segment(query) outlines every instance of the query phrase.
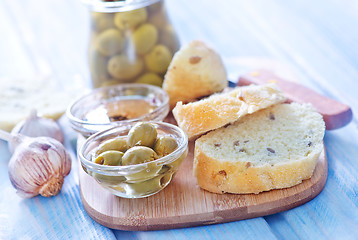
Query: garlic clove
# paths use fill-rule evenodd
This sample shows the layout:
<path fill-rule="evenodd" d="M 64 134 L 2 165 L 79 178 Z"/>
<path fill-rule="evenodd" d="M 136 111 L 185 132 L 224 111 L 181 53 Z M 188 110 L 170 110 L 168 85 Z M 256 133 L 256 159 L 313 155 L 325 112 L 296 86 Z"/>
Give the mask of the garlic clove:
<path fill-rule="evenodd" d="M 62 132 L 59 126 L 56 121 L 47 118 L 39 117 L 36 110 L 32 110 L 29 117 L 26 119 L 20 122 L 15 126 L 11 132 L 12 135 L 20 134 L 31 137 L 38 137 L 42 136 L 51 137 L 57 140 L 62 143 L 63 143 L 64 137 Z M 9 146 L 10 152 L 14 152 L 14 148 L 10 143 Z"/>
<path fill-rule="evenodd" d="M 39 194 L 43 196 L 48 197 L 58 194 L 62 187 L 64 179 L 64 177 L 68 175 L 71 169 L 71 160 L 69 155 L 62 144 L 58 141 L 49 137 L 38 137 L 34 138 L 30 137 L 24 137 L 21 142 L 17 147 L 9 162 L 9 166 L 8 166 L 10 181 L 17 191 L 18 195 L 25 198 L 33 197 Z"/>

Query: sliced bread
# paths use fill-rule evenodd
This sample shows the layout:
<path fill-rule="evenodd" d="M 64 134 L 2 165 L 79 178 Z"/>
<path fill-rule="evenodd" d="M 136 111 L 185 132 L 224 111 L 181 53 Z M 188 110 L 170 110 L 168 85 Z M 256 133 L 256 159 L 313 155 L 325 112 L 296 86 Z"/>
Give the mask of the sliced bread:
<path fill-rule="evenodd" d="M 199 101 L 185 104 L 179 101 L 173 111 L 174 118 L 177 122 L 179 127 L 185 131 L 189 139 L 193 139 L 198 136 L 211 130 L 216 129 L 233 122 L 246 115 L 275 104 L 285 102 L 285 97 L 275 84 L 267 84 L 265 85 L 254 85 L 242 87 L 238 87 L 229 92 L 215 94 L 205 99 Z"/>
<path fill-rule="evenodd" d="M 311 177 L 320 154 L 323 149 L 323 138 L 325 130 L 325 126 L 322 116 L 314 110 L 310 104 L 290 103 L 292 104 L 278 104 L 246 116 L 233 124 L 210 132 L 196 140 L 194 158 L 194 174 L 200 187 L 214 193 L 257 193 L 274 189 L 279 189 L 294 186 Z"/>

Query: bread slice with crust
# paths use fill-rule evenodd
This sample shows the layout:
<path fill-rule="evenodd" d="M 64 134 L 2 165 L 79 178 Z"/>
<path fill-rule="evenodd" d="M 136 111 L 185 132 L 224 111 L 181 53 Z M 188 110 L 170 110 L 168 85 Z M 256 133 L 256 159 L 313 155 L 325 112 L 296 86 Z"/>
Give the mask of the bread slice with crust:
<path fill-rule="evenodd" d="M 194 158 L 194 174 L 200 187 L 213 193 L 257 193 L 274 189 L 279 189 L 294 186 L 311 177 L 320 154 L 323 149 L 323 139 L 325 131 L 325 126 L 322 116 L 314 110 L 310 104 L 290 103 L 292 104 L 278 104 L 246 116 L 231 125 L 212 131 L 196 140 Z"/>
<path fill-rule="evenodd" d="M 173 114 L 178 124 L 178 126 L 186 132 L 188 138 L 193 139 L 198 136 L 211 130 L 219 128 L 233 122 L 246 115 L 275 104 L 284 102 L 286 98 L 285 97 L 275 84 L 268 84 L 264 85 L 254 85 L 236 88 L 232 91 L 213 95 L 205 99 L 199 101 L 186 104 L 179 102 L 173 110 Z"/>

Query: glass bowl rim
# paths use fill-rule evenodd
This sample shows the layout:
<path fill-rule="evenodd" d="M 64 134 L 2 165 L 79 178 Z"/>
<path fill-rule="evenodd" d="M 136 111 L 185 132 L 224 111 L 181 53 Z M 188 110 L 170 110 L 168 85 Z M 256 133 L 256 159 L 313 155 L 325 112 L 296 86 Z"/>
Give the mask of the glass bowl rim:
<path fill-rule="evenodd" d="M 118 124 L 122 125 L 127 123 L 136 122 L 146 118 L 147 116 L 152 115 L 156 113 L 166 107 L 169 103 L 169 97 L 163 89 L 159 87 L 147 84 L 128 83 L 124 84 L 120 84 L 109 86 L 98 88 L 90 91 L 81 95 L 71 102 L 66 110 L 66 116 L 71 120 L 69 121 L 74 122 L 77 124 L 84 124 L 92 126 L 98 126 L 102 125 L 109 126 Z M 100 123 L 96 122 L 96 123 L 86 121 L 79 118 L 75 116 L 72 112 L 73 108 L 76 106 L 84 99 L 99 92 L 106 91 L 110 89 L 117 88 L 122 88 L 131 87 L 138 87 L 147 88 L 159 93 L 164 96 L 164 100 L 162 104 L 159 105 L 151 112 L 136 118 L 105 123 L 104 122 Z"/>
<path fill-rule="evenodd" d="M 82 164 L 91 171 L 105 175 L 110 175 L 115 176 L 135 173 L 140 171 L 146 169 L 147 165 L 155 163 L 158 166 L 166 164 L 174 161 L 176 156 L 183 154 L 186 150 L 188 146 L 188 140 L 187 136 L 183 130 L 177 126 L 172 124 L 163 122 L 155 121 L 144 121 L 155 125 L 162 126 L 166 127 L 172 130 L 177 131 L 180 137 L 178 143 L 178 147 L 171 153 L 165 156 L 149 162 L 139 164 L 124 166 L 112 166 L 100 165 L 93 162 L 89 160 L 85 157 L 83 153 L 85 149 L 94 139 L 102 137 L 114 130 L 119 129 L 115 132 L 129 130 L 129 126 L 137 123 L 132 123 L 125 125 L 116 126 L 96 133 L 87 138 L 82 144 L 78 150 L 78 155 Z"/>

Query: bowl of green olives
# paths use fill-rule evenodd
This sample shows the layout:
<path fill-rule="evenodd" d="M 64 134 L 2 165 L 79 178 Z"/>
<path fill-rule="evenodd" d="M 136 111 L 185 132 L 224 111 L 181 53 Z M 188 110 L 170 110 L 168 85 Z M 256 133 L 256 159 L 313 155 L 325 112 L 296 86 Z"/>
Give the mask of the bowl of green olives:
<path fill-rule="evenodd" d="M 129 123 L 124 125 L 114 127 L 97 133 L 89 137 L 79 148 L 78 154 L 82 167 L 86 173 L 93 177 L 100 185 L 114 194 L 120 197 L 127 198 L 141 198 L 150 196 L 164 189 L 171 181 L 181 164 L 188 154 L 188 139 L 185 133 L 178 127 L 172 124 L 161 122 L 150 121 L 144 122 Z"/>
<path fill-rule="evenodd" d="M 122 84 L 118 85 L 110 86 L 95 89 L 81 96 L 72 103 L 68 108 L 66 114 L 73 128 L 84 136 L 87 137 L 97 132 L 116 126 L 142 121 L 162 121 L 167 115 L 169 111 L 169 98 L 167 94 L 162 88 L 147 84 Z"/>

